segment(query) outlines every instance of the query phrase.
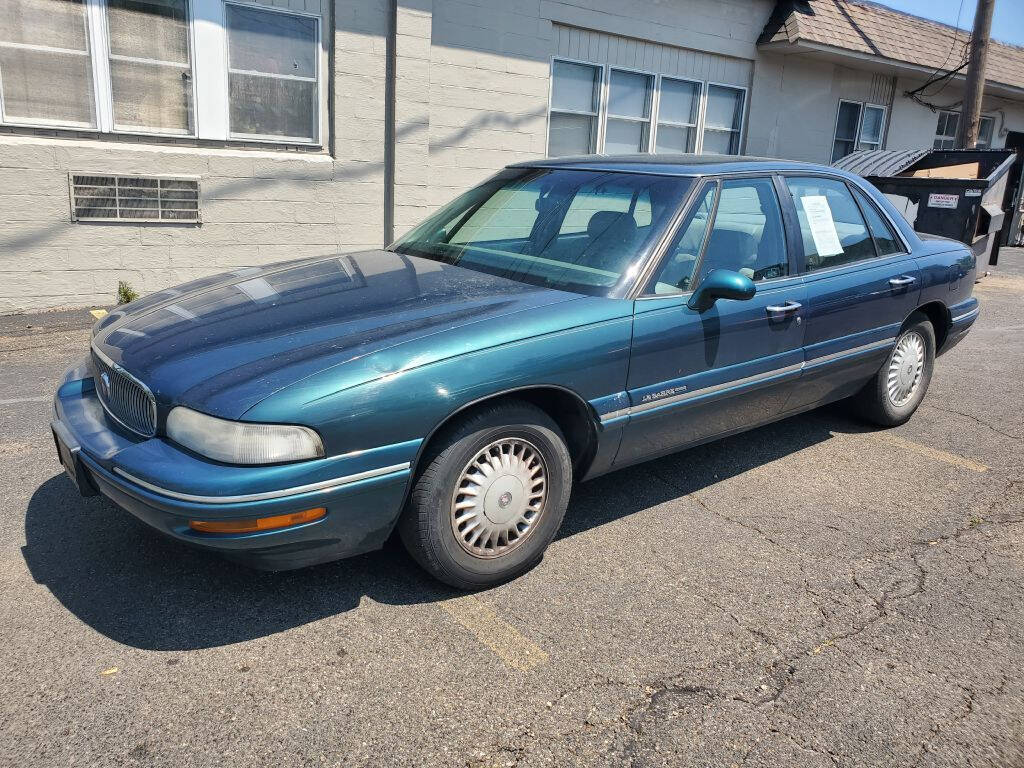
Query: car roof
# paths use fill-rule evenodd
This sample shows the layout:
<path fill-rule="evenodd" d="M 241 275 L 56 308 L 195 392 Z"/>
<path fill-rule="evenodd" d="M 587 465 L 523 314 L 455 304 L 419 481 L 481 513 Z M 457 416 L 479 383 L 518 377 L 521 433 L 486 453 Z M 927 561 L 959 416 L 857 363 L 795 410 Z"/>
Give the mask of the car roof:
<path fill-rule="evenodd" d="M 702 154 L 639 154 L 607 155 L 596 154 L 590 155 L 562 157 L 520 162 L 508 167 L 515 168 L 551 168 L 617 172 L 628 172 L 691 177 L 731 173 L 791 171 L 809 171 L 826 172 L 839 176 L 849 176 L 847 172 L 824 165 L 776 159 L 747 156 Z"/>

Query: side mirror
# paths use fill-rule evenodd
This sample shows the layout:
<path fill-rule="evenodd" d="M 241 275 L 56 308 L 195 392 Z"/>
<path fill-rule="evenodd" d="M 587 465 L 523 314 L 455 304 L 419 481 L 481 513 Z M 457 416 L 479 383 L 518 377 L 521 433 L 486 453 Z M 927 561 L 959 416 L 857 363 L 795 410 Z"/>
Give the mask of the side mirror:
<path fill-rule="evenodd" d="M 751 279 L 735 271 L 720 269 L 716 269 L 706 275 L 687 303 L 688 307 L 698 312 L 703 312 L 710 308 L 718 299 L 747 300 L 752 299 L 756 292 L 756 286 Z"/>

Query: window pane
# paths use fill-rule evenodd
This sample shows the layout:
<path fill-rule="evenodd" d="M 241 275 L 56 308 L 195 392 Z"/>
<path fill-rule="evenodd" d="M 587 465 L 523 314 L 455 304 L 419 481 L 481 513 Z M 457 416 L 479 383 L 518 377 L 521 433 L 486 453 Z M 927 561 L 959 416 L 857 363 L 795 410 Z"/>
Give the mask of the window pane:
<path fill-rule="evenodd" d="M 840 102 L 838 111 L 835 138 L 838 140 L 847 140 L 852 142 L 856 140 L 858 123 L 860 119 L 861 105 L 849 102 Z"/>
<path fill-rule="evenodd" d="M 110 53 L 115 56 L 126 56 L 166 62 L 173 62 L 187 65 L 189 61 L 188 24 L 186 0 L 108 0 L 108 11 L 107 15 L 110 38 Z"/>
<path fill-rule="evenodd" d="M 596 113 L 598 109 L 598 98 L 600 79 L 600 68 L 587 65 L 565 62 L 556 60 L 553 64 L 552 77 L 552 109 Z"/>
<path fill-rule="evenodd" d="M 318 53 L 316 19 L 291 14 L 229 5 L 227 16 L 228 22 L 230 129 L 232 135 L 272 136 L 305 141 L 315 140 L 318 135 L 319 99 L 316 77 Z"/>
<path fill-rule="evenodd" d="M 108 0 L 107 18 L 110 37 L 110 57 L 111 83 L 115 128 L 137 128 L 173 133 L 189 133 L 191 128 L 192 88 L 186 0 Z"/>
<path fill-rule="evenodd" d="M 845 140 L 837 139 L 834 143 L 831 161 L 833 163 L 842 158 L 850 154 L 854 151 L 854 144 L 852 140 Z"/>
<path fill-rule="evenodd" d="M 36 45 L 80 51 L 87 51 L 87 38 L 84 0 L 4 0 L 2 13 L 0 17 L 0 42 Z"/>
<path fill-rule="evenodd" d="M 878 107 L 866 106 L 864 110 L 860 133 L 860 139 L 861 143 L 876 145 L 880 144 L 883 126 L 884 110 Z"/>
<path fill-rule="evenodd" d="M 12 121 L 41 122 L 95 126 L 90 59 L 87 54 L 73 54 L 0 47 L 0 76 L 2 80 L 5 118 Z"/>
<path fill-rule="evenodd" d="M 696 134 L 696 129 L 694 128 L 663 124 L 659 123 L 656 141 L 656 150 L 660 153 L 691 153 L 695 150 Z"/>
<path fill-rule="evenodd" d="M 780 207 L 771 179 L 759 178 L 728 181 L 723 183 L 714 223 L 700 267 L 701 279 L 716 268 L 737 271 L 756 281 L 781 277 L 789 273 Z"/>
<path fill-rule="evenodd" d="M 744 95 L 741 90 L 721 86 L 709 85 L 705 115 L 705 126 L 702 149 L 703 153 L 735 154 L 739 152 L 740 133 L 743 109 Z"/>
<path fill-rule="evenodd" d="M 705 129 L 702 151 L 703 154 L 737 154 L 739 147 L 739 133 L 735 132 Z"/>
<path fill-rule="evenodd" d="M 648 75 L 612 70 L 610 78 L 608 113 L 612 115 L 639 118 L 648 118 L 650 114 L 653 83 L 653 77 Z"/>
<path fill-rule="evenodd" d="M 663 266 L 655 278 L 653 290 L 654 294 L 669 294 L 690 290 L 694 269 L 701 250 L 713 207 L 717 186 L 713 183 L 708 183 L 705 187 L 699 199 L 678 231 L 671 245 L 666 251 L 667 255 Z"/>
<path fill-rule="evenodd" d="M 229 61 L 229 69 L 298 77 L 315 78 L 317 70 L 317 36 L 316 19 L 285 13 L 228 5 L 227 10 Z"/>
<path fill-rule="evenodd" d="M 594 152 L 596 118 L 583 115 L 552 113 L 550 117 L 548 156 L 555 157 L 571 155 L 588 154 Z"/>
<path fill-rule="evenodd" d="M 606 126 L 605 146 L 604 151 L 609 154 L 635 153 L 647 151 L 648 141 L 649 124 L 645 123 L 608 118 Z"/>
<path fill-rule="evenodd" d="M 836 180 L 808 177 L 786 179 L 797 210 L 808 271 L 825 269 L 876 256 L 874 246 L 858 207 L 845 184 Z"/>
<path fill-rule="evenodd" d="M 232 134 L 276 136 L 304 140 L 313 140 L 317 134 L 317 89 L 315 81 L 287 79 L 231 73 L 229 77 L 230 105 L 230 128 Z"/>
<path fill-rule="evenodd" d="M 867 221 L 868 227 L 874 238 L 879 257 L 903 252 L 903 248 L 889 226 L 875 207 L 861 191 L 857 190 L 856 194 Z"/>
<path fill-rule="evenodd" d="M 91 66 L 88 51 L 88 40 L 84 0 L 4 0 L 0 18 L 0 81 L 3 91 L 4 117 L 11 122 L 31 122 L 90 127 L 95 126 Z M 5 44 L 39 46 L 33 49 L 17 48 Z"/>
<path fill-rule="evenodd" d="M 178 133 L 188 133 L 191 125 L 191 81 L 188 77 L 189 70 L 179 67 L 120 61 L 115 59 L 111 61 L 111 79 L 115 127 L 140 128 L 152 129 Z"/>
<path fill-rule="evenodd" d="M 705 123 L 708 128 L 739 130 L 741 125 L 743 102 L 743 92 L 739 90 L 720 86 L 711 85 L 708 89 L 708 99 L 705 118 Z"/>
<path fill-rule="evenodd" d="M 699 106 L 700 84 L 662 77 L 658 118 L 660 122 L 680 123 L 690 125 L 696 125 Z"/>
<path fill-rule="evenodd" d="M 992 137 L 993 126 L 994 122 L 992 118 L 983 116 L 980 120 L 978 141 L 977 142 L 977 147 L 982 148 L 986 148 L 990 146 Z"/>

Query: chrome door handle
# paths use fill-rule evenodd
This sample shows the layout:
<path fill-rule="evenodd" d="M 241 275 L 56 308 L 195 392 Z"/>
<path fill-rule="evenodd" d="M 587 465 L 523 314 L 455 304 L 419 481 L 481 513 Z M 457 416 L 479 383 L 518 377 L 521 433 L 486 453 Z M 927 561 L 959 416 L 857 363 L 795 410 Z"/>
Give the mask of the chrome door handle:
<path fill-rule="evenodd" d="M 892 278 L 888 281 L 891 287 L 895 288 L 908 286 L 916 282 L 916 278 L 911 276 L 900 276 L 902 277 Z"/>
<path fill-rule="evenodd" d="M 802 304 L 788 299 L 783 305 L 770 305 L 766 306 L 767 312 L 774 315 L 788 314 L 799 310 L 802 306 Z"/>

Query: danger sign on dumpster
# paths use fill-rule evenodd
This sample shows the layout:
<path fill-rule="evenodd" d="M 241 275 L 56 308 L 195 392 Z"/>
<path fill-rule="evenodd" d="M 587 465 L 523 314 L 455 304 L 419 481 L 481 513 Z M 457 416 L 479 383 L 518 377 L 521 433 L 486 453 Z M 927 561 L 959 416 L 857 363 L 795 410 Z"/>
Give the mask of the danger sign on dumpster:
<path fill-rule="evenodd" d="M 928 199 L 928 207 L 944 208 L 953 209 L 957 208 L 959 200 L 959 195 L 954 194 L 932 193 Z"/>

